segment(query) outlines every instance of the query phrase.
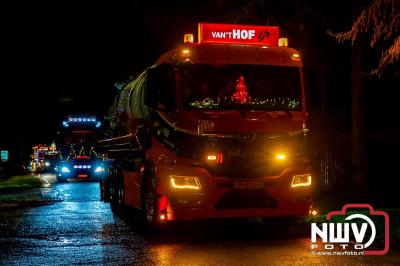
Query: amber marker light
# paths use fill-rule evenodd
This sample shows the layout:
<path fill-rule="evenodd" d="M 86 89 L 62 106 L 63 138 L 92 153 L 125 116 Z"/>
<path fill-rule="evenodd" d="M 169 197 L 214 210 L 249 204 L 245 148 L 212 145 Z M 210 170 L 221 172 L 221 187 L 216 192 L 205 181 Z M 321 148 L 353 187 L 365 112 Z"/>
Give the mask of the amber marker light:
<path fill-rule="evenodd" d="M 182 49 L 181 52 L 182 56 L 186 57 L 190 56 L 190 50 L 186 48 L 184 49 Z"/>
<path fill-rule="evenodd" d="M 286 155 L 284 154 L 278 154 L 277 156 L 276 154 L 276 159 L 279 160 L 285 160 L 286 159 Z"/>
<path fill-rule="evenodd" d="M 206 157 L 207 161 L 212 162 L 219 163 L 217 164 L 222 164 L 223 162 L 223 154 L 221 153 L 216 154 L 214 153 L 210 153 L 209 155 L 208 153 Z"/>
<path fill-rule="evenodd" d="M 193 34 L 185 34 L 184 37 L 184 43 L 187 44 L 193 44 L 194 42 L 194 38 Z"/>
<path fill-rule="evenodd" d="M 210 161 L 216 161 L 217 159 L 217 155 L 207 155 L 207 160 Z"/>
<path fill-rule="evenodd" d="M 286 38 L 280 38 L 279 37 L 278 42 L 279 47 L 288 47 L 288 39 Z"/>
<path fill-rule="evenodd" d="M 300 59 L 300 54 L 298 53 L 293 53 L 292 56 L 292 60 L 297 61 L 301 60 Z"/>

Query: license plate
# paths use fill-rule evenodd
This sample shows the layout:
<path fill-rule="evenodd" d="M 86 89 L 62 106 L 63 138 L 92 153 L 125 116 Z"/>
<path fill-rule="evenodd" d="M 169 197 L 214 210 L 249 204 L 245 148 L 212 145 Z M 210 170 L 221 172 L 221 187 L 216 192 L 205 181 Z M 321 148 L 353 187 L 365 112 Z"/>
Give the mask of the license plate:
<path fill-rule="evenodd" d="M 80 178 L 86 178 L 89 176 L 86 174 L 81 174 L 77 176 Z"/>
<path fill-rule="evenodd" d="M 242 181 L 238 182 L 234 182 L 234 188 L 237 189 L 261 189 L 265 186 L 264 185 L 263 181 Z"/>

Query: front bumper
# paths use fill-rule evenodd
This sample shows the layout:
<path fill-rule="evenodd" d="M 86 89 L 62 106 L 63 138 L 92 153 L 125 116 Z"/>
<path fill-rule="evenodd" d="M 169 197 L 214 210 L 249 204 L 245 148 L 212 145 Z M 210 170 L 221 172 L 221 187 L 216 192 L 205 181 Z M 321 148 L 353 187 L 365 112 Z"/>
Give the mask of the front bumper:
<path fill-rule="evenodd" d="M 159 179 L 158 193 L 163 201 L 168 203 L 159 206 L 159 211 L 164 220 L 192 220 L 196 219 L 254 217 L 305 216 L 309 215 L 312 205 L 312 191 L 311 186 L 297 187 L 291 187 L 293 175 L 309 173 L 309 169 L 304 167 L 287 169 L 278 176 L 257 178 L 237 178 L 215 177 L 211 175 L 208 171 L 200 167 L 176 167 L 160 167 L 158 175 Z M 201 188 L 197 190 L 189 189 L 178 189 L 171 186 L 170 181 L 170 175 L 180 175 L 195 176 L 199 178 L 201 184 Z M 252 182 L 263 183 L 262 187 L 252 188 L 236 188 L 235 182 Z"/>
<path fill-rule="evenodd" d="M 192 220 L 199 219 L 222 218 L 248 218 L 271 217 L 296 216 L 306 216 L 310 213 L 311 205 L 305 204 L 296 204 L 292 205 L 282 205 L 276 208 L 266 208 L 244 209 L 218 210 L 211 208 L 175 208 L 171 214 L 166 216 L 172 218 L 169 220 Z"/>
<path fill-rule="evenodd" d="M 91 179 L 100 180 L 104 173 L 102 172 L 97 173 L 93 171 L 85 170 L 70 170 L 70 172 L 63 172 L 59 171 L 57 172 L 57 176 L 64 179 L 71 178 L 87 179 L 87 180 Z"/>

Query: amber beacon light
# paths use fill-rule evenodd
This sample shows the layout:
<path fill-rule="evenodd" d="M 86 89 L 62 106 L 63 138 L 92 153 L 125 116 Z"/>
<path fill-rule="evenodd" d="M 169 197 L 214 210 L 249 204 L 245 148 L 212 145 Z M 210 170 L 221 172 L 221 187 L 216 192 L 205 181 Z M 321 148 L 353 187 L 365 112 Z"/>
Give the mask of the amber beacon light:
<path fill-rule="evenodd" d="M 192 34 L 185 34 L 184 37 L 184 43 L 187 44 L 193 44 L 194 42 L 194 35 Z"/>

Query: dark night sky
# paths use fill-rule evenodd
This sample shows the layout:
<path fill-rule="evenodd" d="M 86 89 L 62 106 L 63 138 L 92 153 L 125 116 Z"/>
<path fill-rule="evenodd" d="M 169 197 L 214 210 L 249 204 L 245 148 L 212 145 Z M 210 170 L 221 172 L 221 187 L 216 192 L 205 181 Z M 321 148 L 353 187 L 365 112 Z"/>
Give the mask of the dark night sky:
<path fill-rule="evenodd" d="M 149 4 L 144 1 L 110 1 L 106 2 L 92 1 L 55 1 L 46 3 L 36 2 L 16 2 L 2 11 L 6 13 L 4 18 L 6 47 L 4 53 L 7 71 L 4 76 L 1 97 L 2 121 L 9 126 L 10 131 L 2 132 L 15 141 L 30 143 L 48 142 L 50 137 L 54 134 L 63 116 L 69 113 L 93 113 L 104 117 L 116 93 L 114 82 L 128 79 L 152 64 L 164 52 L 180 44 L 184 32 L 197 30 L 197 21 L 206 19 L 204 8 L 212 1 L 190 1 L 173 1 L 168 4 L 157 3 L 153 1 Z"/>

